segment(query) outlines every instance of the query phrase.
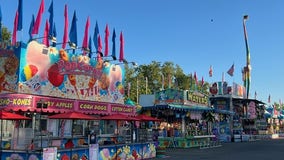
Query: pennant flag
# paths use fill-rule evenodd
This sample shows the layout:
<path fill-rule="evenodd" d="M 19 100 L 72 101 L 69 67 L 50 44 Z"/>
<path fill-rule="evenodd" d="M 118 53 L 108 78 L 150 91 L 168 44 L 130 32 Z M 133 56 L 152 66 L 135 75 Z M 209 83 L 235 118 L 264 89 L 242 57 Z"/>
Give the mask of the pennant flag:
<path fill-rule="evenodd" d="M 50 12 L 49 21 L 49 27 L 50 25 L 49 32 L 49 36 L 51 37 L 55 36 L 52 34 L 54 33 L 53 30 L 53 20 L 54 16 L 53 9 L 53 0 L 52 1 L 48 10 L 49 14 Z"/>
<path fill-rule="evenodd" d="M 18 11 L 16 11 L 16 14 L 14 20 L 14 26 L 12 38 L 12 45 L 15 45 L 17 40 L 17 32 L 18 18 Z"/>
<path fill-rule="evenodd" d="M 246 61 L 245 77 L 244 86 L 246 87 L 247 93 L 246 91 L 247 95 L 247 98 L 249 98 L 250 82 L 250 73 L 251 75 L 250 70 L 251 70 L 250 59 L 250 54 L 248 42 L 248 38 L 246 28 L 245 22 L 248 20 L 248 15 L 245 15 L 243 18 L 243 23 L 244 35 L 245 39 L 246 51 L 246 59 L 247 63 Z"/>
<path fill-rule="evenodd" d="M 68 44 L 68 10 L 67 5 L 65 5 L 64 14 L 64 23 L 65 21 L 64 26 L 64 33 L 63 37 L 62 48 L 65 49 L 66 47 L 67 42 Z"/>
<path fill-rule="evenodd" d="M 90 35 L 89 38 L 88 44 L 89 52 L 90 53 L 92 53 L 92 39 Z M 90 55 L 90 54 L 89 53 L 89 55 Z"/>
<path fill-rule="evenodd" d="M 54 40 L 55 38 L 55 42 L 53 39 L 52 41 L 52 46 L 55 47 L 56 47 L 56 40 L 57 35 L 55 23 L 53 23 L 53 38 Z"/>
<path fill-rule="evenodd" d="M 233 76 L 234 72 L 234 63 L 229 69 L 227 72 L 230 76 Z"/>
<path fill-rule="evenodd" d="M 22 30 L 22 26 L 23 16 L 23 7 L 22 3 L 23 5 L 23 0 L 19 0 L 18 7 L 18 21 L 17 30 L 20 31 Z"/>
<path fill-rule="evenodd" d="M 41 21 L 43 12 L 44 12 L 44 0 L 41 0 L 40 8 L 39 8 L 38 12 L 34 25 L 33 29 L 32 34 L 38 34 Z"/>
<path fill-rule="evenodd" d="M 2 42 L 2 16 L 1 5 L 0 8 L 0 42 Z"/>
<path fill-rule="evenodd" d="M 202 75 L 201 86 L 205 85 L 204 84 L 204 79 Z"/>
<path fill-rule="evenodd" d="M 119 60 L 121 63 L 124 59 L 124 40 L 122 32 L 120 34 L 120 53 Z"/>
<path fill-rule="evenodd" d="M 255 90 L 255 94 L 254 98 L 257 99 L 257 92 Z"/>
<path fill-rule="evenodd" d="M 49 24 L 48 20 L 46 20 L 44 32 L 43 43 L 46 47 L 49 47 L 49 35 L 48 37 L 49 31 Z"/>
<path fill-rule="evenodd" d="M 93 39 L 94 43 L 94 45 L 97 51 L 98 51 L 98 38 L 99 30 L 97 20 L 96 23 L 94 33 Z"/>
<path fill-rule="evenodd" d="M 194 76 L 195 84 L 198 85 L 198 80 L 196 72 L 194 72 Z"/>
<path fill-rule="evenodd" d="M 209 77 L 212 77 L 213 75 L 213 70 L 212 65 L 210 65 L 209 72 Z"/>
<path fill-rule="evenodd" d="M 109 44 L 108 43 L 109 33 L 110 35 L 109 30 L 108 24 L 107 23 L 105 30 L 105 50 L 104 55 L 105 57 L 108 56 Z"/>
<path fill-rule="evenodd" d="M 112 56 L 113 60 L 116 60 L 116 47 L 115 42 L 116 36 L 115 29 L 113 29 L 112 40 Z"/>
<path fill-rule="evenodd" d="M 98 35 L 98 52 L 102 52 L 102 41 L 100 35 Z"/>
<path fill-rule="evenodd" d="M 77 21 L 76 12 L 75 10 L 73 15 L 71 27 L 69 34 L 70 42 L 76 45 L 74 46 L 77 46 Z"/>
<path fill-rule="evenodd" d="M 35 21 L 34 15 L 32 15 L 32 18 L 29 29 L 29 37 L 30 37 L 29 41 L 31 41 L 33 38 L 33 34 L 32 33 Z"/>
<path fill-rule="evenodd" d="M 87 21 L 85 26 L 84 39 L 83 37 L 83 42 L 82 46 L 83 50 L 87 50 L 88 48 L 88 36 L 89 38 L 88 33 L 90 24 L 90 20 L 88 16 Z M 85 55 L 85 52 L 84 53 Z"/>

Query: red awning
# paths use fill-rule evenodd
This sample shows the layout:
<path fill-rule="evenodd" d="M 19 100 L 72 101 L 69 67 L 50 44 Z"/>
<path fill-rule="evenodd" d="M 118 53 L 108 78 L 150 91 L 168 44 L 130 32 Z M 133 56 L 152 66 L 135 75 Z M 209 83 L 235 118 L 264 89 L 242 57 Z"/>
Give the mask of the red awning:
<path fill-rule="evenodd" d="M 5 120 L 27 120 L 31 119 L 31 118 L 23 116 L 24 115 L 21 115 L 9 112 L 2 110 L 0 110 L 0 119 Z"/>

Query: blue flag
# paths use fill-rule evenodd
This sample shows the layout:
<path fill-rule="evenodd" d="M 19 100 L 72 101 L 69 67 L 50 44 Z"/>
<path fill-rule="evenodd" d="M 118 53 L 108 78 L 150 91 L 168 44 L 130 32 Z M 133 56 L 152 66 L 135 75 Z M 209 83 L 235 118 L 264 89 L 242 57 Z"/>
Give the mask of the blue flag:
<path fill-rule="evenodd" d="M 48 10 L 49 14 L 50 12 L 49 21 L 49 27 L 50 25 L 49 32 L 49 36 L 51 37 L 55 36 L 53 34 L 53 20 L 54 16 L 53 9 L 53 1 L 52 1 Z"/>
<path fill-rule="evenodd" d="M 77 23 L 76 12 L 75 10 L 73 15 L 71 27 L 69 34 L 69 36 L 71 43 L 75 44 L 77 47 Z"/>
<path fill-rule="evenodd" d="M 98 40 L 99 30 L 97 20 L 96 23 L 93 39 L 95 48 L 96 48 L 97 51 L 98 49 Z"/>
<path fill-rule="evenodd" d="M 112 56 L 113 60 L 116 60 L 116 54 L 115 49 L 116 51 L 115 40 L 116 36 L 115 29 L 113 29 L 112 40 Z"/>
<path fill-rule="evenodd" d="M 29 30 L 29 34 L 30 38 L 29 40 L 30 42 L 33 38 L 32 34 L 33 35 L 32 33 L 35 21 L 34 15 L 32 15 L 32 20 L 30 24 Z"/>
<path fill-rule="evenodd" d="M 89 37 L 88 47 L 89 51 L 89 56 L 91 59 L 92 55 L 92 39 L 90 35 Z"/>
<path fill-rule="evenodd" d="M 22 29 L 23 14 L 23 8 L 22 4 L 23 0 L 19 0 L 18 9 L 18 20 L 17 31 L 21 31 Z"/>
<path fill-rule="evenodd" d="M 55 24 L 54 22 L 53 29 L 53 34 L 52 32 L 53 38 L 55 38 L 56 40 L 57 34 Z M 52 46 L 55 47 L 56 47 L 56 41 L 52 41 Z"/>

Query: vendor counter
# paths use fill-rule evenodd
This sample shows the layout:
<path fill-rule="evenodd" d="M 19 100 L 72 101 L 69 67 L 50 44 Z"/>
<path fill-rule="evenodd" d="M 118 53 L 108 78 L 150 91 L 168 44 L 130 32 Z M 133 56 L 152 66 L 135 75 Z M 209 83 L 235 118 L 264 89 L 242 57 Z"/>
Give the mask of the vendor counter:
<path fill-rule="evenodd" d="M 159 142 L 158 146 L 162 148 L 178 147 L 179 148 L 187 148 L 198 147 L 203 146 L 209 143 L 212 139 L 213 138 L 215 138 L 215 135 L 205 135 L 201 136 L 196 136 L 178 137 L 158 137 L 158 142 Z"/>
<path fill-rule="evenodd" d="M 79 160 L 96 159 L 100 160 L 111 159 L 148 159 L 156 157 L 156 149 L 154 143 L 133 143 L 129 144 L 105 145 L 100 146 L 97 144 L 83 145 L 72 148 L 67 149 L 57 148 L 55 149 L 56 153 L 51 152 L 46 154 L 43 152 L 50 148 L 44 148 L 43 151 L 39 150 L 2 150 L 1 156 L 0 158 L 4 160 L 7 159 L 13 160 L 17 159 L 24 160 L 43 160 L 42 155 L 45 156 L 44 160 L 53 160 L 54 156 L 60 160 Z M 51 147 L 50 146 L 51 150 L 56 147 Z"/>

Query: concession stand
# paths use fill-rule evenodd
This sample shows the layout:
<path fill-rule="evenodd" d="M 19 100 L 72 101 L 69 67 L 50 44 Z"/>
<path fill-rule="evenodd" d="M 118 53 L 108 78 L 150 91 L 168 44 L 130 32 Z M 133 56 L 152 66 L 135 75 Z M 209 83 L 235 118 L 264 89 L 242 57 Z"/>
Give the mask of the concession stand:
<path fill-rule="evenodd" d="M 28 120 L 14 120 L 10 121 L 6 120 L 1 124 L 1 159 L 20 159 L 39 160 L 52 158 L 63 160 L 96 159 L 100 160 L 111 159 L 135 159 L 152 158 L 156 156 L 156 152 L 154 144 L 150 141 L 146 141 L 142 143 L 136 141 L 133 132 L 135 125 L 139 123 L 140 119 L 136 119 L 133 123 L 131 117 L 136 117 L 136 107 L 124 103 L 124 67 L 119 64 L 113 64 L 108 61 L 82 54 L 76 54 L 72 51 L 61 49 L 59 50 L 55 47 L 48 47 L 36 41 L 31 41 L 27 44 L 19 42 L 15 45 L 8 44 L 1 42 L 0 55 L 0 110 L 4 112 L 15 113 L 28 117 Z M 103 120 L 104 116 L 116 115 L 120 114 L 130 118 L 122 120 L 117 124 L 124 127 L 120 132 L 129 131 L 130 139 L 126 140 L 120 137 L 116 130 L 117 120 Z M 53 118 L 58 114 L 67 114 L 72 112 L 81 114 L 81 117 Z"/>
<path fill-rule="evenodd" d="M 215 136 L 210 131 L 208 133 L 207 124 L 202 116 L 203 113 L 207 113 L 212 111 L 212 108 L 209 107 L 208 96 L 204 94 L 197 91 L 180 90 L 168 88 L 164 90 L 156 92 L 155 95 L 141 95 L 140 99 L 140 103 L 142 106 L 142 112 L 146 114 L 151 115 L 160 119 L 159 123 L 154 123 L 152 127 L 158 134 L 158 145 L 160 148 L 175 147 L 185 148 L 198 147 L 209 143 Z M 149 104 L 148 102 L 154 102 L 153 104 Z"/>

